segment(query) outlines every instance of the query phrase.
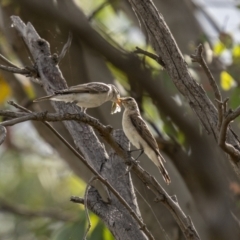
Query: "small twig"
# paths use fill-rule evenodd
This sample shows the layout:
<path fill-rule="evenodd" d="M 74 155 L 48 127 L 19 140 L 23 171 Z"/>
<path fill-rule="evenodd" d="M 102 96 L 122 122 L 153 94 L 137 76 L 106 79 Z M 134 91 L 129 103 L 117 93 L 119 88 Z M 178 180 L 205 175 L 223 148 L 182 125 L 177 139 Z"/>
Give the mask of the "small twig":
<path fill-rule="evenodd" d="M 7 101 L 8 104 L 15 107 L 16 108 L 22 110 L 23 112 L 32 113 L 32 111 L 18 104 L 13 101 Z"/>
<path fill-rule="evenodd" d="M 226 152 L 231 156 L 234 161 L 235 159 L 235 163 L 238 163 L 240 160 L 240 153 L 233 145 L 229 144 L 226 142 L 227 138 L 227 130 L 231 121 L 232 121 L 240 115 L 240 107 L 238 107 L 235 111 L 229 110 L 229 112 L 224 115 L 226 116 L 224 116 L 220 130 L 218 142 L 218 145 Z M 228 100 L 225 100 L 225 106 Z"/>
<path fill-rule="evenodd" d="M 5 57 L 1 54 L 0 55 L 0 59 L 1 59 L 8 65 L 14 68 L 19 68 L 17 66 Z"/>
<path fill-rule="evenodd" d="M 38 74 L 35 68 L 31 67 L 20 68 L 13 63 L 2 55 L 1 53 L 0 55 L 0 59 L 1 59 L 8 65 L 10 66 L 7 66 L 0 64 L 0 69 L 10 72 L 24 75 L 28 77 L 37 77 L 38 75 Z"/>
<path fill-rule="evenodd" d="M 9 72 L 16 73 L 24 75 L 29 75 L 30 73 L 30 71 L 26 69 L 21 69 L 17 67 L 9 66 L 0 65 L 0 69 L 4 70 Z"/>
<path fill-rule="evenodd" d="M 129 159 L 128 154 L 124 151 L 119 146 L 113 139 L 111 135 L 108 130 L 109 128 L 100 123 L 98 120 L 82 112 L 78 114 L 73 114 L 65 113 L 67 114 L 62 113 L 52 114 L 49 113 L 45 114 L 45 112 L 33 113 L 25 114 L 27 113 L 19 113 L 8 111 L 0 110 L 0 115 L 12 118 L 16 118 L 1 123 L 0 125 L 5 126 L 11 126 L 22 122 L 32 120 L 41 121 L 58 122 L 56 121 L 71 120 L 80 121 L 88 124 L 91 126 L 100 133 L 116 152 L 118 154 L 125 159 Z"/>
<path fill-rule="evenodd" d="M 138 47 L 136 47 L 136 51 L 135 49 L 134 53 L 139 54 L 143 54 L 149 57 L 158 62 L 161 66 L 165 68 L 166 65 L 165 64 L 161 57 L 157 55 L 144 50 Z"/>
<path fill-rule="evenodd" d="M 62 50 L 57 59 L 57 64 L 59 64 L 62 59 L 63 59 L 66 53 L 69 49 L 71 45 L 72 40 L 73 36 L 72 38 L 72 34 L 73 33 L 69 32 L 68 39 L 67 41 L 64 45 Z"/>
<path fill-rule="evenodd" d="M 222 109 L 223 117 L 227 112 L 227 103 L 229 100 L 229 98 L 226 98 L 224 101 L 220 102 L 219 100 L 215 99 L 215 100 L 217 103 L 222 105 Z"/>
<path fill-rule="evenodd" d="M 87 235 L 89 231 L 90 230 L 92 225 L 91 226 L 91 221 L 89 216 L 87 203 L 88 191 L 90 187 L 90 184 L 95 180 L 99 178 L 96 176 L 95 176 L 91 178 L 86 187 L 85 193 L 84 195 L 84 199 L 85 211 L 86 217 L 88 221 L 88 226 L 84 235 L 83 240 L 86 240 Z"/>
<path fill-rule="evenodd" d="M 137 193 L 142 199 L 146 205 L 147 205 L 154 217 L 158 225 L 161 229 L 164 235 L 165 235 L 165 239 L 171 240 L 170 239 L 168 235 L 160 222 L 156 214 L 153 210 L 153 209 L 149 203 L 147 199 L 144 198 L 144 197 L 136 187 L 134 187 L 134 188 Z"/>
<path fill-rule="evenodd" d="M 154 238 L 146 227 L 146 226 L 129 205 L 119 194 L 109 182 L 105 179 L 89 164 L 88 163 L 84 157 L 80 155 L 77 151 L 71 147 L 63 137 L 62 139 L 67 145 L 82 162 L 92 171 L 94 175 L 98 176 L 99 181 L 100 181 L 107 186 L 110 190 L 129 212 L 132 217 L 136 220 L 139 225 L 141 230 L 150 238 L 148 239 L 154 240 Z M 125 156 L 123 157 L 126 158 L 125 153 L 125 151 L 119 147 L 117 143 L 112 139 L 112 137 L 109 132 L 104 131 L 105 127 L 101 124 L 98 121 L 98 120 L 91 117 L 83 113 L 81 114 L 72 114 L 76 117 L 82 115 L 83 115 L 87 118 L 83 122 L 87 119 L 88 124 L 97 127 L 96 129 L 101 132 L 103 136 L 109 135 L 107 139 L 111 140 L 110 144 L 114 148 L 114 143 L 115 143 L 117 151 L 114 149 L 117 152 L 121 152 L 121 156 Z M 17 118 L 3 122 L 0 125 L 5 126 L 6 123 L 11 126 L 14 121 L 16 125 L 18 118 L 20 122 L 24 122 L 21 120 L 26 119 L 23 121 L 29 120 L 33 120 L 46 121 L 48 118 L 49 113 L 44 112 L 39 113 L 14 113 L 18 115 L 24 115 Z M 6 112 L 8 117 L 13 117 L 13 116 L 10 111 L 4 111 L 0 110 L 0 114 L 1 116 L 3 112 Z M 14 104 L 16 106 L 20 106 L 15 103 Z M 59 119 L 55 119 L 55 121 L 59 121 Z M 65 115 L 70 115 L 68 114 L 62 114 Z M 23 107 L 20 108 L 24 109 Z M 97 121 L 98 123 L 96 126 Z M 12 101 L 11 104 L 13 104 Z M 73 120 L 75 119 L 70 119 Z"/>
<path fill-rule="evenodd" d="M 14 73 L 23 75 L 27 77 L 34 77 L 34 78 L 38 77 L 38 73 L 37 73 L 36 69 L 35 69 L 31 67 L 20 68 L 16 67 L 8 66 L 0 65 L 0 69 L 4 70 L 5 71 Z"/>
<path fill-rule="evenodd" d="M 148 186 L 148 187 L 161 202 L 169 209 L 173 216 L 176 220 L 182 231 L 187 232 L 194 235 L 196 237 L 193 239 L 200 239 L 196 230 L 195 229 L 193 224 L 186 220 L 187 218 L 181 209 L 179 205 L 177 205 L 165 191 L 159 183 L 148 173 L 144 170 L 137 164 L 133 164 L 132 168 L 135 173 L 142 182 Z M 109 132 L 104 130 L 107 128 L 97 120 L 83 113 L 77 114 L 66 114 L 34 113 L 30 114 L 28 113 L 29 120 L 34 120 L 41 121 L 45 120 L 50 121 L 57 121 L 70 120 L 81 121 L 90 125 L 102 135 L 106 141 L 114 150 L 125 162 L 129 162 L 129 157 L 128 153 L 121 148 L 115 141 Z M 98 176 L 100 181 L 108 187 L 109 189 L 125 207 L 129 210 L 130 214 L 134 217 L 142 228 L 145 234 L 151 239 L 151 235 L 148 234 L 148 230 L 144 228 L 144 225 L 135 213 L 128 204 L 118 193 L 105 179 L 100 176 L 96 170 L 91 167 L 84 158 L 80 154 L 79 158 L 93 173 L 94 175 Z M 8 117 L 15 118 L 26 116 L 26 113 L 19 113 L 7 111 L 0 110 L 0 116 L 4 116 Z M 7 121 L 0 124 L 0 125 L 5 126 Z M 74 153 L 78 156 L 78 151 Z M 75 197 L 72 201 L 77 201 Z"/>
<path fill-rule="evenodd" d="M 85 199 L 77 196 L 72 196 L 70 197 L 70 201 L 71 201 L 75 203 L 83 204 L 84 206 Z"/>
<path fill-rule="evenodd" d="M 78 152 L 68 143 L 64 137 L 53 128 L 49 122 L 45 121 L 42 122 L 59 138 L 70 150 L 74 153 L 76 157 L 80 158 L 80 159 L 84 157 Z M 32 113 L 34 113 L 28 109 L 27 109 L 24 107 L 19 105 L 13 101 L 8 101 L 9 104 L 17 108 L 18 109 L 22 110 L 23 112 Z M 1 123 L 0 125 L 1 127 Z"/>
<path fill-rule="evenodd" d="M 226 98 L 223 102 L 223 110 L 224 116 L 227 112 L 227 103 L 229 100 L 229 98 Z"/>
<path fill-rule="evenodd" d="M 202 54 L 203 52 L 203 47 L 201 43 L 196 49 L 195 54 L 191 54 L 192 62 L 198 62 L 202 67 L 204 71 L 208 78 L 210 84 L 213 89 L 215 97 L 217 101 L 218 115 L 218 122 L 217 126 L 219 130 L 221 126 L 223 118 L 223 111 L 221 101 L 222 103 L 222 98 L 221 93 L 215 80 L 204 59 Z"/>

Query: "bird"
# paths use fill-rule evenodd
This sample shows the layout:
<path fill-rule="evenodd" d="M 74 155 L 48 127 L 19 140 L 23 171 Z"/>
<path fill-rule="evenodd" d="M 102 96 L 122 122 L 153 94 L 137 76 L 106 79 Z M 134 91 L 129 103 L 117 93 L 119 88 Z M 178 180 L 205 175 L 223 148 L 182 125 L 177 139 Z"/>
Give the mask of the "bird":
<path fill-rule="evenodd" d="M 54 94 L 35 99 L 33 102 L 39 102 L 47 100 L 58 101 L 69 102 L 74 103 L 80 107 L 84 113 L 87 108 L 94 108 L 99 106 L 108 101 L 113 101 L 111 112 L 113 114 L 121 111 L 120 101 L 119 103 L 120 95 L 119 90 L 112 84 L 107 84 L 99 82 L 90 82 L 92 83 L 87 83 L 74 86 L 66 89 L 55 91 Z"/>
<path fill-rule="evenodd" d="M 157 143 L 154 137 L 150 131 L 146 123 L 141 116 L 138 106 L 134 98 L 130 97 L 121 97 L 120 100 L 125 109 L 123 114 L 122 121 L 123 130 L 126 136 L 129 140 L 135 147 L 141 151 L 137 159 L 141 156 L 143 152 L 147 155 L 159 169 L 163 177 L 164 180 L 168 185 L 171 181 L 169 175 L 163 164 L 166 161 L 160 153 Z"/>

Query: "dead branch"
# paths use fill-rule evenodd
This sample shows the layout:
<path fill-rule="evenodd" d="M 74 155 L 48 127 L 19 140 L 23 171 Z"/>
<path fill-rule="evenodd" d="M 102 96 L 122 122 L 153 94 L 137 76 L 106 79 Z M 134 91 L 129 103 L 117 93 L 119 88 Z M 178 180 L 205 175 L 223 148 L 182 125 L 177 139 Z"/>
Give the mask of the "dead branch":
<path fill-rule="evenodd" d="M 129 157 L 128 152 L 124 151 L 122 147 L 114 140 L 109 132 L 108 127 L 103 125 L 96 119 L 87 115 L 82 112 L 78 114 L 61 113 L 48 113 L 44 112 L 36 113 L 18 113 L 10 111 L 6 111 L 0 110 L 0 116 L 10 117 L 15 119 L 5 121 L 0 124 L 0 126 L 10 126 L 14 123 L 30 120 L 41 121 L 46 121 L 51 122 L 69 120 L 82 121 L 90 125 L 102 135 L 102 136 L 114 150 L 127 163 L 129 163 Z M 184 214 L 180 207 L 166 192 L 163 188 L 156 180 L 156 179 L 144 170 L 137 164 L 131 160 L 132 164 L 132 169 L 138 177 L 155 195 L 157 200 L 162 202 L 169 210 L 182 230 L 188 235 L 190 236 L 194 235 L 195 238 L 186 238 L 189 239 L 200 239 L 194 226 L 189 217 Z M 95 174 L 100 177 L 101 181 L 114 193 L 114 188 L 104 179 L 93 169 L 90 170 Z"/>
<path fill-rule="evenodd" d="M 161 57 L 166 66 L 165 68 L 177 88 L 185 97 L 193 110 L 197 115 L 208 134 L 213 134 L 217 142 L 219 134 L 219 125 L 221 121 L 221 112 L 219 113 L 211 101 L 202 87 L 194 80 L 189 71 L 186 63 L 169 29 L 162 16 L 150 0 L 129 0 L 132 7 L 139 17 L 141 22 L 145 25 L 148 35 L 152 45 L 156 51 L 156 54 Z M 240 155 L 235 153 L 240 152 L 240 145 L 238 140 L 233 132 L 227 129 L 226 133 L 227 145 L 231 145 L 234 150 L 227 153 L 232 157 L 229 158 L 236 167 L 238 176 L 240 176 L 240 171 L 238 165 L 236 165 L 240 160 Z M 210 82 L 214 87 L 215 94 L 217 95 L 216 99 L 221 99 L 213 80 Z M 221 108 L 220 104 L 217 105 Z M 212 80 L 211 76 L 209 80 Z"/>
<path fill-rule="evenodd" d="M 201 43 L 197 48 L 194 55 L 193 53 L 191 56 L 193 62 L 198 62 L 201 66 L 203 69 L 205 73 L 208 78 L 209 82 L 212 87 L 217 101 L 218 113 L 218 129 L 220 129 L 222 122 L 223 114 L 222 103 L 222 98 L 221 93 L 216 82 L 204 59 L 202 54 L 203 52 L 203 47 Z"/>

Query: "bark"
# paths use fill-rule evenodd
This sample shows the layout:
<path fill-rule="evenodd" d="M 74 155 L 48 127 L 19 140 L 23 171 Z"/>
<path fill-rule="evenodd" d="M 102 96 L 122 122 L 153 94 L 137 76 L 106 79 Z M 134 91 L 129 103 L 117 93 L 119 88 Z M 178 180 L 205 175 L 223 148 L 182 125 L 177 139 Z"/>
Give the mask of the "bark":
<path fill-rule="evenodd" d="M 137 14 L 141 21 L 145 26 L 151 43 L 155 49 L 157 54 L 160 56 L 166 65 L 166 70 L 177 88 L 188 101 L 191 107 L 198 117 L 208 133 L 213 135 L 216 140 L 217 140 L 220 134 L 218 127 L 217 129 L 218 119 L 218 114 L 215 107 L 207 96 L 203 88 L 193 79 L 188 70 L 187 65 L 183 58 L 181 53 L 170 31 L 163 18 L 151 1 L 143 1 L 129 0 L 133 9 Z M 235 239 L 239 238 L 239 229 L 233 219 L 229 210 L 222 210 L 221 205 L 218 205 L 216 195 L 211 195 L 209 201 L 210 206 L 215 205 L 215 209 L 217 209 L 215 217 L 209 215 L 209 213 L 204 212 L 204 218 L 208 220 L 209 226 L 211 229 L 210 236 L 215 239 Z M 228 129 L 227 141 L 233 146 L 235 146 L 239 151 L 239 142 L 235 135 Z M 228 219 L 227 223 L 224 230 L 220 227 L 223 222 L 218 220 L 223 218 L 224 215 L 224 223 Z M 235 164 L 240 160 L 236 157 L 235 159 L 232 159 Z M 199 151 L 201 146 L 198 146 L 197 152 Z"/>
<path fill-rule="evenodd" d="M 168 154 L 177 169 L 167 160 L 167 168 L 170 172 L 173 183 L 168 188 L 169 193 L 176 194 L 180 203 L 182 203 L 183 210 L 191 216 L 202 238 L 206 239 L 212 231 L 213 222 L 220 222 L 222 232 L 227 225 L 221 216 L 225 210 L 229 219 L 229 210 L 232 209 L 230 200 L 231 200 L 226 178 L 235 179 L 225 157 L 219 149 L 214 139 L 199 130 L 198 122 L 191 112 L 185 106 L 179 107 L 169 96 L 173 95 L 168 86 L 170 80 L 163 74 L 165 79 L 158 77 L 154 79 L 148 69 L 143 69 L 138 58 L 130 53 L 124 53 L 114 48 L 97 33 L 90 26 L 82 12 L 69 2 L 58 1 L 58 5 L 53 5 L 50 1 L 18 0 L 21 4 L 21 16 L 26 20 L 33 22 L 35 27 L 41 31 L 41 35 L 50 40 L 52 49 L 60 49 L 61 43 L 66 41 L 67 32 L 71 29 L 74 34 L 73 43 L 69 54 L 60 65 L 69 85 L 75 85 L 83 82 L 94 81 L 112 82 L 112 76 L 106 69 L 102 55 L 127 75 L 129 81 L 137 83 L 151 96 L 159 110 L 170 118 L 181 130 L 185 135 L 191 151 L 190 155 L 184 151 L 181 146 L 175 145 L 168 149 L 164 143 L 159 146 Z M 38 129 L 52 146 L 57 149 L 76 174 L 88 181 L 90 173 L 66 147 L 45 128 L 38 124 Z M 172 239 L 175 233 L 179 236 L 179 230 L 175 222 L 164 208 L 151 202 L 155 195 L 146 194 L 145 185 L 144 188 L 137 178 L 134 185 L 141 190 L 141 194 L 147 199 L 164 228 Z M 10 28 L 9 17 L 11 9 L 4 8 L 4 13 L 8 12 L 4 30 L 8 39 L 25 64 L 29 63 L 25 49 L 18 37 L 13 35 L 14 31 Z M 122 125 L 120 116 L 107 117 L 109 112 L 109 106 L 103 106 L 88 112 L 102 122 L 118 128 Z M 158 238 L 163 239 L 159 234 L 159 225 L 140 196 L 138 200 L 141 204 L 143 218 L 149 223 L 148 225 Z M 156 176 L 160 182 L 162 181 L 154 167 L 147 158 L 141 157 L 141 165 Z M 174 34 L 178 42 L 177 31 L 183 40 L 177 43 L 182 43 L 181 49 L 186 49 L 184 45 L 184 39 L 187 35 L 185 31 L 190 27 L 185 26 L 183 31 L 180 25 Z M 70 143 L 71 137 L 62 124 L 53 124 Z M 164 16 L 171 25 L 171 17 L 177 16 L 168 12 Z M 51 111 L 50 103 L 42 104 L 43 109 Z M 36 87 L 40 97 L 46 94 L 40 87 Z M 56 25 L 63 32 L 56 37 Z M 217 201 L 219 208 L 213 208 Z M 212 218 L 205 217 L 211 212 Z M 130 91 L 135 94 L 135 88 Z M 161 6 L 161 11 L 166 8 Z M 172 25 L 175 26 L 176 18 Z M 226 168 L 230 173 L 226 174 Z M 223 207 L 229 205 L 229 209 Z M 177 23 L 181 21 L 178 17 Z"/>
<path fill-rule="evenodd" d="M 14 25 L 23 38 L 28 48 L 37 67 L 40 78 L 46 92 L 50 95 L 55 90 L 60 90 L 66 88 L 66 83 L 55 61 L 52 57 L 48 43 L 38 35 L 33 27 L 29 22 L 26 26 L 18 17 L 12 17 Z M 75 145 L 77 149 L 80 149 L 87 161 L 97 172 L 101 173 L 101 170 L 108 161 L 111 166 L 111 161 L 108 155 L 96 136 L 93 130 L 90 126 L 83 123 L 72 121 L 63 122 L 74 140 Z M 121 223 L 125 219 L 129 220 L 124 225 L 118 224 L 117 218 L 114 218 L 112 208 L 110 209 L 108 214 L 113 217 L 111 225 L 109 223 L 110 231 L 115 234 L 116 239 L 135 239 L 132 237 L 136 236 L 136 239 L 147 239 L 140 229 L 138 224 L 129 214 L 122 205 L 116 200 L 111 203 L 111 205 L 114 209 L 118 209 L 119 213 L 117 214 L 121 219 Z M 78 113 L 80 108 L 73 104 L 53 103 L 55 109 L 60 112 Z M 130 200 L 129 204 L 133 205 L 135 211 L 137 208 L 134 195 L 128 196 L 124 193 L 123 198 L 128 201 Z M 106 179 L 111 180 L 111 177 L 108 176 L 111 171 L 103 171 L 103 175 Z M 117 183 L 114 181 L 115 188 L 123 194 L 122 187 L 118 187 Z M 120 175 L 124 175 L 124 172 L 120 171 Z M 92 198 L 95 204 L 96 199 Z M 129 194 L 133 194 L 130 190 Z M 138 210 L 136 214 L 140 214 Z M 124 167 L 120 170 L 125 170 Z M 129 174 L 127 178 L 129 181 Z M 119 204 L 117 206 L 114 202 Z M 123 234 L 124 238 L 121 237 Z"/>

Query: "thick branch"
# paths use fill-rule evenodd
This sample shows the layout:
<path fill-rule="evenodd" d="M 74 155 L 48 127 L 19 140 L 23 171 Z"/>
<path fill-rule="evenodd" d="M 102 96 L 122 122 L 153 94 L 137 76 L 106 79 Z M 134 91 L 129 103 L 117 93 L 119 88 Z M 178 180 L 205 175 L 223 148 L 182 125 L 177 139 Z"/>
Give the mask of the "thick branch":
<path fill-rule="evenodd" d="M 29 22 L 26 26 L 19 17 L 11 17 L 15 27 L 22 36 L 31 54 L 44 88 L 49 95 L 54 91 L 63 89 L 68 87 L 63 77 L 57 64 L 56 57 L 51 55 L 49 44 L 37 34 L 33 26 Z M 75 142 L 76 148 L 81 150 L 88 165 L 92 167 L 94 174 L 100 176 L 104 180 L 99 174 L 100 171 L 103 164 L 108 161 L 108 155 L 91 127 L 82 122 L 72 121 L 65 121 L 64 123 Z M 80 109 L 76 105 L 59 102 L 60 103 L 52 103 L 56 110 L 60 113 L 68 112 L 74 114 L 80 113 Z M 130 233 L 131 231 L 138 232 L 138 239 L 146 239 L 146 237 L 143 233 L 147 229 L 139 230 L 139 223 L 132 217 L 128 218 L 133 228 L 128 232 L 129 236 L 125 239 L 130 239 Z M 122 231 L 122 226 L 112 225 L 110 231 L 115 232 L 116 234 Z M 130 214 L 120 210 L 123 218 Z M 115 188 L 111 188 L 111 183 L 108 183 L 109 188 L 114 192 Z M 124 196 L 120 197 L 124 200 Z M 46 115 L 45 112 L 42 116 Z"/>
<path fill-rule="evenodd" d="M 0 115 L 13 118 L 15 117 L 19 117 L 20 121 L 24 118 L 28 118 L 28 120 L 47 121 L 49 122 L 54 121 L 73 120 L 80 121 L 87 123 L 96 129 L 104 138 L 107 141 L 117 154 L 119 154 L 126 163 L 129 163 L 128 153 L 121 148 L 118 143 L 114 140 L 109 132 L 107 127 L 101 124 L 98 120 L 91 117 L 81 112 L 80 114 L 73 114 L 65 113 L 67 114 L 59 113 L 61 114 L 41 113 L 31 113 L 33 114 L 25 113 L 19 113 L 7 111 L 0 110 Z M 173 216 L 187 238 L 188 239 L 200 239 L 195 228 L 193 224 L 189 219 L 183 212 L 180 207 L 166 192 L 156 180 L 156 179 L 144 170 L 138 165 L 134 163 L 133 164 L 132 168 L 134 172 L 143 183 L 155 194 L 156 198 L 164 204 L 169 210 Z M 0 124 L 4 126 L 8 126 L 12 124 L 12 122 L 16 123 L 17 119 L 11 119 Z M 105 183 L 108 187 L 112 187 L 109 184 L 102 179 L 103 183 Z"/>
<path fill-rule="evenodd" d="M 163 18 L 154 5 L 151 0 L 129 0 L 134 10 L 141 19 L 146 28 L 151 43 L 156 51 L 157 55 L 161 57 L 166 66 L 165 68 L 179 91 L 185 96 L 194 112 L 196 113 L 207 132 L 212 134 L 217 140 L 219 135 L 218 120 L 218 112 L 206 94 L 204 90 L 193 78 L 188 70 L 187 65 L 168 27 Z M 234 134 L 228 129 L 227 132 L 227 142 L 234 147 L 236 151 L 240 151 L 240 145 Z M 240 159 L 237 155 L 231 155 L 231 159 L 235 165 Z M 238 171 L 239 175 L 240 171 Z"/>

